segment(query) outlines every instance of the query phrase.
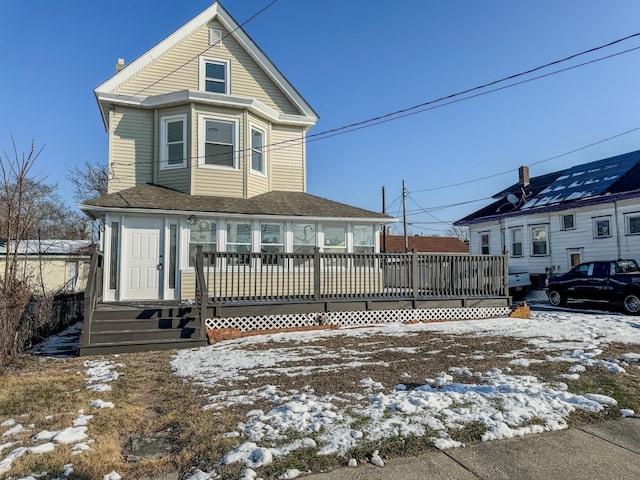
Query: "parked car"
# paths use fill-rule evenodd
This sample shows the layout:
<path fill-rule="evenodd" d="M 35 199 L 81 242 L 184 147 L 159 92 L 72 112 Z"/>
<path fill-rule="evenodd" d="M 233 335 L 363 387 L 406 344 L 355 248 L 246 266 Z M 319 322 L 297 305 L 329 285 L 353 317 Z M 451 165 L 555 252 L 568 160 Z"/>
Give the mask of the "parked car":
<path fill-rule="evenodd" d="M 531 288 L 531 280 L 530 275 L 528 269 L 524 268 L 517 267 L 509 265 L 508 270 L 508 282 L 509 294 L 512 296 L 520 294 L 524 294 L 527 290 Z"/>
<path fill-rule="evenodd" d="M 598 301 L 621 302 L 627 312 L 631 314 L 640 314 L 640 268 L 635 260 L 620 260 L 611 261 L 598 261 L 579 264 L 567 273 L 550 276 L 547 280 L 547 292 L 550 305 L 561 306 L 565 305 L 568 299 L 576 299 Z"/>

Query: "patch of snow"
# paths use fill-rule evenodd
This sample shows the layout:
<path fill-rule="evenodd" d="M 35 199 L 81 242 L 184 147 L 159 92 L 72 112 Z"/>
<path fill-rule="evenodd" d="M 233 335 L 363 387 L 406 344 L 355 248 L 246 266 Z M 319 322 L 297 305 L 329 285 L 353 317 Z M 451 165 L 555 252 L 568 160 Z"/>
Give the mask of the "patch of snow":
<path fill-rule="evenodd" d="M 538 364 L 543 363 L 543 360 L 535 359 L 529 359 L 520 358 L 512 360 L 508 363 L 511 365 L 524 367 L 528 367 L 532 364 Z"/>
<path fill-rule="evenodd" d="M 106 408 L 113 408 L 116 406 L 111 402 L 107 402 L 100 399 L 98 399 L 90 401 L 89 405 L 90 407 L 95 409 Z"/>
<path fill-rule="evenodd" d="M 8 443 L 0 444 L 0 453 L 7 448 L 9 448 L 19 443 L 20 442 L 6 442 Z"/>
<path fill-rule="evenodd" d="M 88 427 L 84 426 L 80 426 L 78 427 L 69 427 L 55 434 L 52 438 L 53 441 L 64 444 L 72 444 L 80 442 L 88 437 L 86 433 Z"/>
<path fill-rule="evenodd" d="M 634 410 L 630 409 L 620 409 L 621 416 L 626 417 L 633 417 L 635 414 Z"/>
<path fill-rule="evenodd" d="M 350 458 L 347 464 L 348 467 L 350 467 L 354 468 L 358 466 L 358 463 L 356 459 L 352 458 Z"/>
<path fill-rule="evenodd" d="M 370 459 L 370 463 L 378 467 L 384 467 L 384 462 L 380 456 L 379 455 L 379 451 L 375 450 L 372 455 Z"/>
<path fill-rule="evenodd" d="M 14 426 L 17 423 L 15 419 L 10 418 L 0 423 L 0 427 L 5 428 Z"/>
<path fill-rule="evenodd" d="M 20 424 L 13 424 L 15 425 L 3 433 L 2 437 L 5 437 L 15 435 L 20 433 L 25 430 L 24 426 Z"/>
<path fill-rule="evenodd" d="M 186 478 L 186 480 L 208 480 L 216 478 L 218 476 L 215 470 L 211 472 L 207 473 L 199 469 L 196 469 L 193 474 Z"/>
<path fill-rule="evenodd" d="M 11 468 L 14 461 L 18 458 L 27 453 L 27 447 L 18 447 L 10 452 L 4 459 L 0 460 L 0 474 L 7 473 Z"/>
<path fill-rule="evenodd" d="M 251 468 L 257 468 L 262 466 L 271 464 L 273 461 L 273 453 L 271 449 L 259 447 L 254 442 L 245 442 L 235 448 L 221 460 L 220 464 L 228 464 L 240 462 Z"/>
<path fill-rule="evenodd" d="M 621 359 L 625 361 L 630 363 L 635 362 L 640 362 L 640 353 L 626 353 L 621 355 Z"/>
<path fill-rule="evenodd" d="M 120 480 L 122 479 L 121 475 L 114 471 L 111 472 L 103 476 L 103 480 Z"/>
<path fill-rule="evenodd" d="M 280 479 L 284 480 L 288 480 L 295 479 L 304 473 L 297 469 L 287 469 L 285 473 L 278 477 Z"/>
<path fill-rule="evenodd" d="M 55 446 L 52 442 L 48 442 L 34 447 L 28 447 L 28 453 L 37 454 L 47 453 L 55 450 Z"/>

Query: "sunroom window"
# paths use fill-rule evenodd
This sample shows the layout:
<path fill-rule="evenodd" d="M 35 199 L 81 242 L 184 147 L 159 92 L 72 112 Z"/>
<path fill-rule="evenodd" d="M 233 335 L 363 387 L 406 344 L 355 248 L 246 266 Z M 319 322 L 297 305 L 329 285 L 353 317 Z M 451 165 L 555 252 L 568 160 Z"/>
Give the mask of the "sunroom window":
<path fill-rule="evenodd" d="M 193 267 L 193 258 L 196 254 L 197 245 L 203 245 L 203 252 L 209 253 L 213 253 L 217 251 L 217 224 L 213 221 L 201 220 L 190 226 L 189 257 L 189 265 Z"/>
<path fill-rule="evenodd" d="M 260 227 L 261 231 L 261 252 L 264 254 L 276 254 L 284 252 L 284 229 L 282 223 L 261 223 Z M 278 257 L 271 255 L 267 255 L 263 257 L 263 264 L 270 264 L 283 263 L 278 261 Z"/>
<path fill-rule="evenodd" d="M 252 228 L 251 223 L 245 222 L 227 222 L 227 228 L 226 251 L 231 253 L 246 254 L 250 253 L 252 250 Z M 249 263 L 249 255 L 239 255 L 234 261 L 230 261 L 230 263 Z"/>

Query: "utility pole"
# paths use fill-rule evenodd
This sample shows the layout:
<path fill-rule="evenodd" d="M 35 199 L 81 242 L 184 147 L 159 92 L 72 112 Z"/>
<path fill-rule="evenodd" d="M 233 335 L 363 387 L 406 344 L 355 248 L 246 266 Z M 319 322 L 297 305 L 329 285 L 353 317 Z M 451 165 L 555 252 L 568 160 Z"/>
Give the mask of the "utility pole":
<path fill-rule="evenodd" d="M 386 224 L 383 224 L 382 229 L 383 227 L 382 238 L 382 251 L 386 253 L 386 232 L 387 228 Z M 382 186 L 382 214 L 386 214 L 386 207 L 385 192 L 385 188 L 386 187 Z"/>
<path fill-rule="evenodd" d="M 408 236 L 407 227 L 406 204 L 406 191 L 405 182 L 403 179 L 402 184 L 402 194 L 403 216 L 403 221 L 404 241 L 405 253 L 409 252 L 408 245 Z"/>

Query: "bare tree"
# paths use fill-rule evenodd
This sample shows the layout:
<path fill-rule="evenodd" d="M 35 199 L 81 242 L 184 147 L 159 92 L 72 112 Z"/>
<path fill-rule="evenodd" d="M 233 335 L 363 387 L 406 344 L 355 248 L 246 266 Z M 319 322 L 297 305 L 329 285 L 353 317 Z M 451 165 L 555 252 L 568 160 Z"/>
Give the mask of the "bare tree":
<path fill-rule="evenodd" d="M 449 236 L 458 238 L 465 243 L 469 241 L 469 228 L 464 226 L 452 226 L 447 229 L 445 233 Z"/>
<path fill-rule="evenodd" d="M 52 192 L 51 188 L 45 185 L 43 178 L 35 179 L 28 177 L 43 148 L 36 149 L 34 141 L 28 153 L 19 154 L 15 142 L 12 136 L 13 151 L 11 156 L 4 150 L 0 156 L 0 200 L 1 234 L 6 243 L 4 274 L 0 282 L 0 360 L 7 358 L 19 352 L 35 327 L 30 316 L 24 314 L 30 294 L 27 272 L 19 268 L 20 243 L 26 239 L 26 234 L 34 225 L 38 217 L 37 203 Z"/>
<path fill-rule="evenodd" d="M 68 174 L 66 178 L 74 185 L 74 198 L 80 202 L 107 194 L 107 190 L 109 175 L 109 170 L 108 165 L 100 163 L 92 163 L 86 160 L 83 164 L 67 165 Z"/>

